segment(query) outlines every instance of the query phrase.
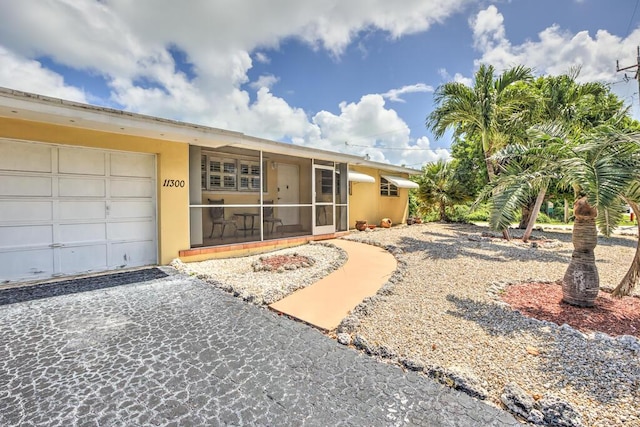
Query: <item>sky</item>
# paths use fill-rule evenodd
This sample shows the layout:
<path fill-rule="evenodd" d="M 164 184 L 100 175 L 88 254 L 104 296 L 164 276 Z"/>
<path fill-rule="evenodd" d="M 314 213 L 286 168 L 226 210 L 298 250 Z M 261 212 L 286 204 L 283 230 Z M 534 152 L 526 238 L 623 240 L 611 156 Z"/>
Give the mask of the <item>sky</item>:
<path fill-rule="evenodd" d="M 450 158 L 450 134 L 437 140 L 425 125 L 425 118 L 435 108 L 433 94 L 439 85 L 455 80 L 470 85 L 480 64 L 490 64 L 500 71 L 519 64 L 532 68 L 536 75 L 559 75 L 576 66 L 581 67 L 580 81 L 603 81 L 631 107 L 633 117 L 640 118 L 638 87 L 633 71 L 617 72 L 616 61 L 623 67 L 637 64 L 637 48 L 640 43 L 640 0 L 255 0 L 0 0 L 0 86 L 12 89 L 240 132 L 253 136 L 357 155 L 376 161 L 419 169 L 424 163 Z"/>

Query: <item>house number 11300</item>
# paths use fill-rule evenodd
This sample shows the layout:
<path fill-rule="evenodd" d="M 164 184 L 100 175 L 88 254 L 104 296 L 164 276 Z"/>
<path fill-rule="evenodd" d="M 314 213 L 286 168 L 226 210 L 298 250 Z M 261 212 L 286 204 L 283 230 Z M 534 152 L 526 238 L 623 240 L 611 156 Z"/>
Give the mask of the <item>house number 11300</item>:
<path fill-rule="evenodd" d="M 165 187 L 178 187 L 182 188 L 185 186 L 185 182 L 186 181 L 182 180 L 165 179 L 162 186 Z"/>

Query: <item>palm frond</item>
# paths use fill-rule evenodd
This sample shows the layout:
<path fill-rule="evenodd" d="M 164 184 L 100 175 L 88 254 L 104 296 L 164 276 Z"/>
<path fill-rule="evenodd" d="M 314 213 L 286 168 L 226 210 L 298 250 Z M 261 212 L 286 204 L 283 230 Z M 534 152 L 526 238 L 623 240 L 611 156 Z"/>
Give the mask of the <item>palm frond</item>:
<path fill-rule="evenodd" d="M 500 92 L 513 83 L 520 81 L 531 81 L 533 77 L 532 69 L 521 65 L 506 70 L 496 79 L 495 86 L 496 91 Z"/>
<path fill-rule="evenodd" d="M 521 177 L 515 176 L 509 176 L 508 179 L 503 179 L 502 183 L 494 189 L 492 197 L 492 204 L 490 212 L 489 223 L 491 228 L 497 230 L 502 230 L 506 229 L 515 221 L 517 212 L 528 199 L 531 194 L 532 190 Z"/>
<path fill-rule="evenodd" d="M 605 207 L 598 209 L 598 215 L 596 219 L 596 223 L 600 232 L 606 236 L 610 236 L 617 225 L 621 220 L 625 212 L 624 208 L 624 204 L 621 198 L 618 198 L 615 202 Z"/>

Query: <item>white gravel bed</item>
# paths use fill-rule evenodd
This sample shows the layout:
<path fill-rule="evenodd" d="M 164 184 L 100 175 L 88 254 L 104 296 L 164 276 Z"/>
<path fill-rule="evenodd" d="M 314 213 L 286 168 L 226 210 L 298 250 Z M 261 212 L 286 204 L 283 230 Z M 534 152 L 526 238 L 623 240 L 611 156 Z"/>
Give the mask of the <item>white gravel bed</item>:
<path fill-rule="evenodd" d="M 344 264 L 347 258 L 346 252 L 334 245 L 323 243 L 311 243 L 300 246 L 271 252 L 266 254 L 234 258 L 218 259 L 199 262 L 185 263 L 175 260 L 171 265 L 179 270 L 195 276 L 256 305 L 267 305 L 277 301 L 298 289 L 305 287 L 319 280 Z M 263 257 L 269 257 L 277 255 L 293 255 L 295 254 L 308 257 L 315 261 L 311 266 L 293 270 L 269 271 L 254 271 L 253 264 Z"/>
<path fill-rule="evenodd" d="M 386 295 L 380 295 L 355 310 L 344 331 L 374 354 L 398 361 L 410 369 L 423 370 L 438 379 L 443 370 L 463 373 L 463 377 L 486 394 L 487 400 L 498 405 L 506 384 L 515 383 L 536 399 L 557 397 L 571 404 L 582 415 L 582 426 L 640 426 L 640 354 L 635 344 L 600 334 L 587 336 L 567 327 L 529 319 L 497 302 L 490 292 L 498 283 L 522 281 L 531 279 L 549 281 L 561 280 L 572 253 L 571 234 L 566 231 L 535 232 L 557 242 L 549 247 L 537 247 L 517 241 L 509 242 L 481 237 L 481 232 L 488 229 L 469 225 L 422 224 L 368 232 L 353 232 L 348 239 L 399 249 L 396 256 L 403 265 L 403 276 Z M 599 239 L 595 253 L 602 287 L 614 287 L 627 271 L 634 254 L 637 237 L 616 236 L 609 239 Z M 539 354 L 531 354 L 534 348 Z"/>

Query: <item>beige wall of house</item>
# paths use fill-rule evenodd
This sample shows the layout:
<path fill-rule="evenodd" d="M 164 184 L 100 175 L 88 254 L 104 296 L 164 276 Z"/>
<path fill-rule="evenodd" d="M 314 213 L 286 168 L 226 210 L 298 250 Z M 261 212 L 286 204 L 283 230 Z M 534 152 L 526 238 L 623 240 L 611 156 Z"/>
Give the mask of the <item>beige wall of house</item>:
<path fill-rule="evenodd" d="M 178 256 L 179 251 L 190 247 L 189 236 L 189 156 L 188 144 L 110 133 L 14 119 L 0 118 L 0 137 L 20 140 L 85 147 L 155 154 L 157 165 L 156 187 L 157 191 L 158 259 L 159 264 L 166 264 Z M 184 187 L 163 187 L 164 180 L 177 180 L 186 182 Z"/>
<path fill-rule="evenodd" d="M 354 228 L 357 220 L 365 220 L 370 224 L 379 225 L 383 218 L 390 218 L 394 224 L 400 224 L 405 222 L 408 215 L 408 189 L 399 187 L 397 196 L 382 196 L 380 193 L 380 175 L 385 173 L 377 169 L 357 166 L 351 166 L 350 169 L 376 178 L 376 183 L 350 182 L 349 215 L 350 221 L 349 228 Z M 397 173 L 389 173 L 389 175 L 398 175 Z M 399 175 L 406 178 L 408 175 Z"/>

